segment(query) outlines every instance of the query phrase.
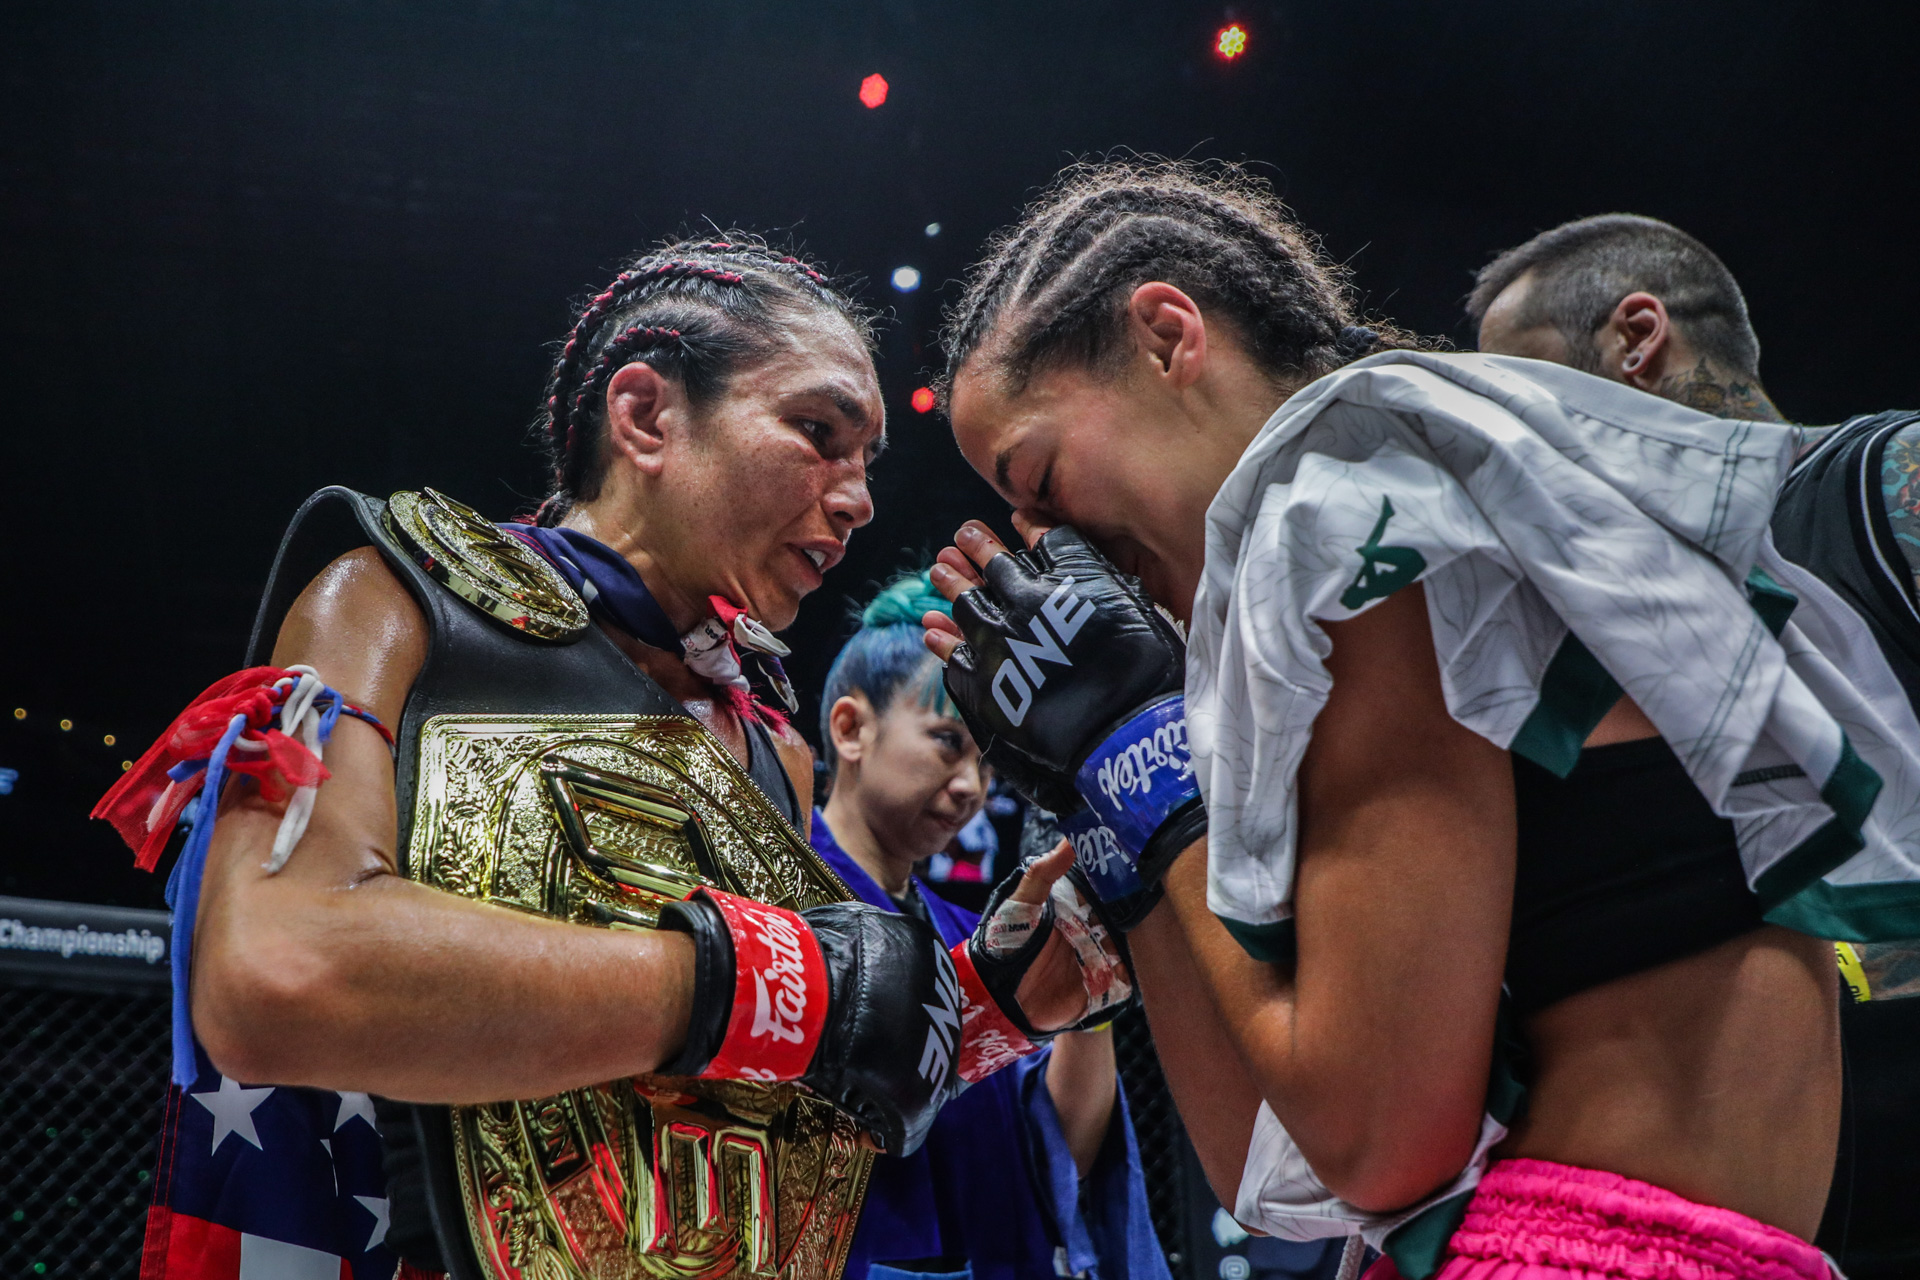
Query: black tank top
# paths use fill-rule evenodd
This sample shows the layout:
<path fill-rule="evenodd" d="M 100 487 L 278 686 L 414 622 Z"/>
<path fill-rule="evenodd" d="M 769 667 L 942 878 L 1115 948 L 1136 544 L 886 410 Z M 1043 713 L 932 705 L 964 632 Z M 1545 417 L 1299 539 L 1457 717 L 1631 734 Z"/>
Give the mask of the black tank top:
<path fill-rule="evenodd" d="M 1715 814 L 1664 739 L 1652 738 L 1586 749 L 1565 780 L 1517 754 L 1512 756 L 1518 834 L 1515 897 L 1505 979 L 1517 1014 L 1527 1015 L 1583 990 L 1700 952 L 1762 926 L 1760 903 L 1747 885 L 1731 822 Z"/>
<path fill-rule="evenodd" d="M 372 544 L 420 605 L 428 625 L 428 654 L 395 732 L 399 850 L 408 849 L 420 727 L 435 714 L 467 712 L 689 714 L 595 626 L 570 644 L 539 643 L 496 623 L 423 571 L 385 526 L 384 502 L 335 486 L 315 493 L 297 512 L 279 548 L 249 644 L 249 665 L 263 664 L 271 653 L 281 622 L 300 591 L 337 556 Z M 447 1272 L 452 1280 L 483 1280 L 484 1272 L 471 1247 L 457 1190 L 445 1178 L 453 1169 L 448 1108 L 374 1099 L 377 1126 L 382 1139 L 390 1214 L 386 1243 L 401 1259 L 429 1272 Z M 748 723 L 749 777 L 798 831 L 805 831 L 798 795 L 765 728 Z"/>
<path fill-rule="evenodd" d="M 1881 489 L 1881 466 L 1888 442 L 1899 430 L 1920 421 L 1920 412 L 1891 411 L 1856 417 L 1835 428 L 1794 465 L 1782 487 L 1770 527 L 1781 555 L 1818 575 L 1863 618 L 1916 710 L 1920 710 L 1920 601 L 1916 601 L 1913 574 L 1894 536 Z"/>

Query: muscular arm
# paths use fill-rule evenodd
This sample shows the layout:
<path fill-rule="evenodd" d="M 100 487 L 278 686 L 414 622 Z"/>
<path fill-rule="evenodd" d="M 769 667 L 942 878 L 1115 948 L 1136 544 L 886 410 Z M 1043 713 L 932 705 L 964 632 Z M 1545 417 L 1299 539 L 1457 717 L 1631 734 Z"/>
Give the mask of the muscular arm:
<path fill-rule="evenodd" d="M 368 726 L 343 717 L 325 756 L 334 777 L 320 788 L 310 827 L 280 874 L 262 870 L 280 811 L 250 795 L 228 800 L 211 847 L 194 946 L 192 1010 L 196 1030 L 217 1068 L 238 1079 L 362 1091 L 423 1102 L 469 1102 L 528 1097 L 653 1069 L 677 1051 L 689 1019 L 693 948 L 683 935 L 585 929 L 467 900 L 409 882 L 397 875 L 394 773 L 389 749 Z M 426 628 L 416 604 L 371 549 L 336 560 L 299 598 L 281 630 L 273 662 L 309 664 L 346 696 L 394 728 L 425 656 Z"/>
<path fill-rule="evenodd" d="M 1169 905 L 1136 930 L 1133 943 L 1147 1008 L 1184 1117 L 1191 1098 L 1227 1087 L 1248 1118 L 1238 1125 L 1211 1106 L 1191 1129 L 1217 1190 L 1232 1195 L 1246 1151 L 1253 1099 L 1264 1097 L 1329 1189 L 1360 1208 L 1384 1212 L 1414 1202 L 1456 1174 L 1471 1154 L 1484 1101 L 1511 904 L 1514 842 L 1511 778 L 1506 754 L 1453 720 L 1444 705 L 1422 592 L 1416 585 L 1353 620 L 1329 625 L 1333 687 L 1300 770 L 1300 834 L 1296 894 L 1298 963 L 1293 973 L 1249 958 L 1206 911 L 1196 852 L 1187 853 L 1168 880 Z M 1207 1009 L 1179 989 L 1180 967 L 1188 963 L 1217 1010 L 1220 1026 L 1165 1037 L 1159 1018 L 1206 1022 Z M 1231 1044 L 1251 1090 L 1239 1080 L 1221 1039 Z"/>

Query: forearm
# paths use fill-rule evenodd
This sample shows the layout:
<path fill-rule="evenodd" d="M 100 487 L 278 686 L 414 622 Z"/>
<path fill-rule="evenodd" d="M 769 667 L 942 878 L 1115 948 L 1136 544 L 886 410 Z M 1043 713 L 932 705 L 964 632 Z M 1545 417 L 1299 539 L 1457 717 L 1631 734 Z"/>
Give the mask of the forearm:
<path fill-rule="evenodd" d="M 1117 1078 L 1113 1031 L 1109 1028 L 1096 1031 L 1060 1034 L 1053 1043 L 1052 1054 L 1046 1068 L 1046 1084 L 1070 1152 L 1081 1177 L 1085 1177 L 1091 1169 L 1108 1134 L 1117 1098 Z"/>
<path fill-rule="evenodd" d="M 1471 1154 L 1486 1084 L 1486 1048 L 1492 1039 L 1492 1001 L 1437 998 L 1403 1024 L 1422 1028 L 1410 1041 L 1367 1010 L 1383 1011 L 1423 984 L 1421 955 L 1366 946 L 1344 932 L 1329 937 L 1312 909 L 1299 922 L 1307 961 L 1289 968 L 1249 957 L 1207 906 L 1205 848 L 1195 848 L 1167 874 L 1167 905 L 1155 916 L 1176 918 L 1190 968 L 1187 987 L 1209 995 L 1220 1040 L 1197 1057 L 1202 1088 L 1215 1091 L 1224 1063 L 1231 1062 L 1256 1100 L 1264 1100 L 1330 1190 L 1364 1210 L 1387 1211 L 1412 1203 L 1455 1174 Z M 1354 896 L 1368 891 L 1365 883 L 1341 883 L 1357 860 L 1322 854 L 1305 869 L 1306 896 Z M 1151 1016 L 1155 1007 L 1149 978 L 1141 977 Z M 1451 1060 L 1466 1067 L 1441 1072 L 1437 1063 Z"/>
<path fill-rule="evenodd" d="M 360 875 L 319 877 L 320 852 L 302 846 L 280 876 L 265 876 L 247 849 L 271 838 L 272 813 L 241 804 L 222 817 L 217 842 L 234 844 L 217 878 L 211 867 L 196 940 L 193 1006 L 196 1029 L 218 1067 L 243 1079 L 371 1092 L 413 1101 L 470 1102 L 534 1096 L 654 1069 L 678 1050 L 690 1015 L 693 947 L 682 935 L 591 929 L 477 903 L 403 880 L 373 859 Z"/>
<path fill-rule="evenodd" d="M 1235 1201 L 1261 1096 L 1188 940 L 1180 903 L 1193 866 L 1198 868 L 1204 910 L 1204 849 L 1197 849 L 1182 856 L 1168 874 L 1168 898 L 1129 935 L 1134 972 L 1154 1040 L 1155 1049 L 1177 1109 L 1217 1198 L 1230 1207 Z"/>

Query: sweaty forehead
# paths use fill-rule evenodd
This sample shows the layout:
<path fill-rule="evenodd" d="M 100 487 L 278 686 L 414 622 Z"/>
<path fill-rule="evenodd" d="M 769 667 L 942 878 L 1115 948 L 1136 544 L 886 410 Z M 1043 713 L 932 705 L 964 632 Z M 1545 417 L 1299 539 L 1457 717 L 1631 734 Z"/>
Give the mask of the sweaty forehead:
<path fill-rule="evenodd" d="M 835 318 L 832 322 L 796 325 L 785 331 L 763 368 L 771 389 L 782 395 L 815 394 L 828 400 L 855 425 L 879 428 L 884 421 L 884 403 L 873 361 L 866 347 L 849 325 Z"/>
<path fill-rule="evenodd" d="M 969 366 L 956 377 L 950 393 L 949 416 L 959 448 L 972 466 L 1006 496 L 1011 487 L 1008 472 L 1021 441 L 1029 430 L 1027 396 L 1013 396 L 1003 378 L 975 371 Z"/>

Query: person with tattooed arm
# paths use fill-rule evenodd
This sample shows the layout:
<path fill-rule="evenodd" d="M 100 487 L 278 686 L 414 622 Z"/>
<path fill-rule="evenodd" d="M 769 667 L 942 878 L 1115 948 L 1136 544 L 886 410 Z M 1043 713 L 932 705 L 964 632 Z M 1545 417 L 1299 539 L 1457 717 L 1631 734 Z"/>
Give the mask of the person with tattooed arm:
<path fill-rule="evenodd" d="M 1864 627 L 1831 589 L 1775 550 L 1767 530 L 1796 442 L 1789 426 L 1725 420 L 1541 360 L 1439 352 L 1359 310 L 1343 275 L 1265 185 L 1239 167 L 1145 160 L 1075 165 L 986 246 L 944 332 L 946 404 L 961 452 L 1015 510 L 1022 548 L 969 523 L 932 578 L 954 609 L 923 618 L 951 695 L 991 764 L 1016 784 L 1086 806 L 1113 837 L 1091 842 L 1174 1098 L 1215 1191 L 1243 1225 L 1295 1240 L 1358 1236 L 1384 1252 L 1371 1280 L 1541 1280 L 1597 1274 L 1825 1280 L 1814 1237 L 1833 1171 L 1841 1079 L 1832 939 L 1893 940 L 1920 909 L 1920 726 Z"/>
<path fill-rule="evenodd" d="M 1465 307 L 1483 351 L 1562 363 L 1719 417 L 1777 423 L 1785 421 L 1758 377 L 1760 345 L 1735 276 L 1702 242 L 1664 221 L 1628 214 L 1607 214 L 1567 222 L 1500 254 L 1481 269 Z M 1804 427 L 1799 455 L 1782 488 L 1771 524 L 1775 542 L 1787 557 L 1823 578 L 1862 617 L 1912 701 L 1920 700 L 1920 411 L 1860 414 L 1836 426 Z M 1920 998 L 1920 963 L 1920 942 L 1837 944 L 1852 999 L 1841 1006 L 1850 1081 L 1834 1184 L 1817 1240 L 1857 1280 L 1907 1275 L 1920 1268 L 1920 1221 L 1911 1210 L 1920 1185 Z"/>

